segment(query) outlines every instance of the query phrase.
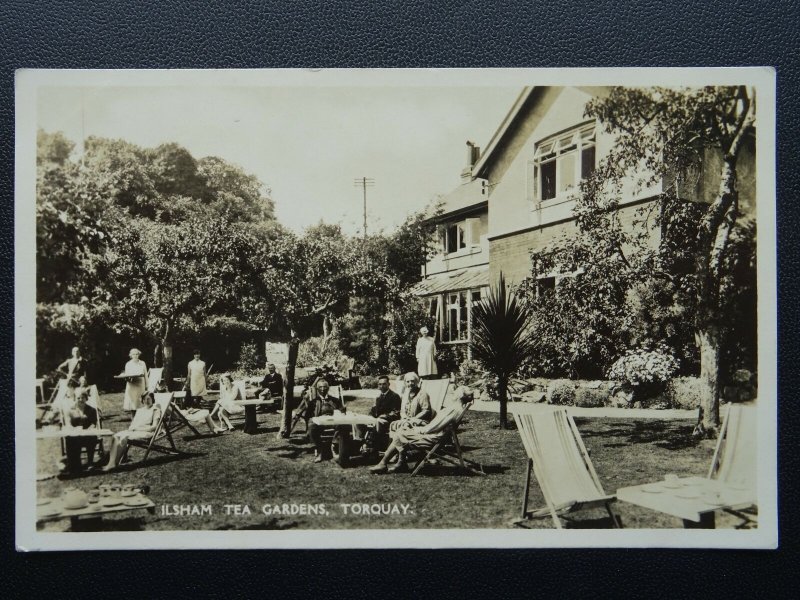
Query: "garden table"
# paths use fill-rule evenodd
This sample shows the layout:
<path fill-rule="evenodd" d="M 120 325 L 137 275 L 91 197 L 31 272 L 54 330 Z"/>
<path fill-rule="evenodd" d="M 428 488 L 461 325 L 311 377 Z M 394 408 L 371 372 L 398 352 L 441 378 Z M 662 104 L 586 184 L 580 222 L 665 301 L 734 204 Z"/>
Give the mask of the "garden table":
<path fill-rule="evenodd" d="M 109 429 L 83 429 L 70 427 L 66 428 L 49 426 L 45 426 L 48 428 L 37 430 L 36 435 L 37 440 L 46 440 L 65 439 L 71 437 L 95 437 L 99 438 L 112 436 L 114 432 Z M 52 471 L 44 470 L 37 473 L 37 482 L 55 477 L 57 473 L 57 461 L 53 461 L 53 465 L 44 468 Z M 59 450 L 59 457 L 63 455 L 63 445 Z"/>
<path fill-rule="evenodd" d="M 258 429 L 256 407 L 262 405 L 274 405 L 274 400 L 249 399 L 251 400 L 239 400 L 235 401 L 236 404 L 245 408 L 245 421 L 243 429 L 243 432 L 251 435 L 256 433 Z"/>
<path fill-rule="evenodd" d="M 745 486 L 739 486 L 712 479 L 695 476 L 621 488 L 616 491 L 617 499 L 677 517 L 682 519 L 685 528 L 715 529 L 715 511 L 721 508 L 745 508 L 757 503 L 756 492 Z"/>
<path fill-rule="evenodd" d="M 132 496 L 109 499 L 101 499 L 96 503 L 90 503 L 85 507 L 77 509 L 69 509 L 65 507 L 61 498 L 44 498 L 37 502 L 37 515 L 36 520 L 40 522 L 53 521 L 66 518 L 70 518 L 72 530 L 76 529 L 80 517 L 101 518 L 105 514 L 136 510 L 145 509 L 151 514 L 155 514 L 155 503 L 141 492 Z"/>
<path fill-rule="evenodd" d="M 320 426 L 327 427 L 333 427 L 341 425 L 358 425 L 375 426 L 377 420 L 373 416 L 351 413 L 345 413 L 336 415 L 325 415 L 311 418 L 311 421 Z"/>

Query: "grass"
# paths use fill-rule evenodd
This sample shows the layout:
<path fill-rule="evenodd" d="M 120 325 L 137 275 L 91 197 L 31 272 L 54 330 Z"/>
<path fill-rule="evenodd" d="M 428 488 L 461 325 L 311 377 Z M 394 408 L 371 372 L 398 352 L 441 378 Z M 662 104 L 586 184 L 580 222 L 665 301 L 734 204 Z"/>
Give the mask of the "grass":
<path fill-rule="evenodd" d="M 183 429 L 176 434 L 176 445 L 190 454 L 176 458 L 152 453 L 146 465 L 131 465 L 110 473 L 91 473 L 64 480 L 55 478 L 38 482 L 39 496 L 57 496 L 68 486 L 87 491 L 103 483 L 149 484 L 157 510 L 154 516 L 141 511 L 104 516 L 102 530 L 334 529 L 339 528 L 508 528 L 520 512 L 526 459 L 517 431 L 497 429 L 497 414 L 468 412 L 459 436 L 468 458 L 483 465 L 487 476 L 464 475 L 451 466 L 430 466 L 413 478 L 406 474 L 375 476 L 362 464 L 343 469 L 332 462 L 313 464 L 313 446 L 296 433 L 291 440 L 278 439 L 279 414 L 259 414 L 259 432 L 251 436 L 238 431 L 222 435 L 185 439 L 191 432 Z M 605 490 L 611 493 L 618 488 L 663 479 L 664 474 L 705 475 L 713 453 L 713 442 L 692 440 L 692 422 L 601 418 L 575 419 Z M 682 525 L 678 519 L 621 502 L 614 506 L 627 528 L 674 528 Z M 127 428 L 130 420 L 121 411 L 122 394 L 110 394 L 100 397 L 105 427 L 115 430 Z M 345 514 L 341 504 L 408 505 L 408 513 L 378 516 Z M 328 514 L 306 515 L 264 515 L 261 507 L 285 504 L 324 504 Z M 161 505 L 189 505 L 210 504 L 214 514 L 202 516 L 169 516 L 161 514 Z M 578 512 L 573 527 L 609 526 L 603 510 Z M 39 469 L 52 465 L 59 442 L 39 440 Z M 530 508 L 545 505 L 535 479 L 531 487 Z M 40 530 L 55 531 L 68 529 L 68 519 L 39 525 Z M 739 521 L 718 511 L 717 527 L 732 527 Z M 225 505 L 248 505 L 249 514 L 226 514 Z M 348 405 L 350 411 L 366 412 L 371 401 L 357 400 Z M 531 528 L 551 528 L 551 518 L 530 521 Z M 140 460 L 143 450 L 132 447 L 131 458 Z"/>

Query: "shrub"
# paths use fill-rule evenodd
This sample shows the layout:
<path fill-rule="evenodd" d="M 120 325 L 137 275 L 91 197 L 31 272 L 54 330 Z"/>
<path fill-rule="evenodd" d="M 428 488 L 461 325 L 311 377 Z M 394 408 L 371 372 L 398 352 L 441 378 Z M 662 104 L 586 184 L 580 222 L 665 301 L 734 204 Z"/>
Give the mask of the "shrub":
<path fill-rule="evenodd" d="M 579 387 L 575 392 L 574 405 L 580 407 L 592 408 L 605 406 L 610 397 L 608 390 Z"/>
<path fill-rule="evenodd" d="M 663 347 L 653 351 L 642 349 L 630 351 L 616 361 L 608 371 L 608 379 L 627 382 L 632 385 L 649 384 L 666 384 L 678 369 L 678 361 Z"/>
<path fill-rule="evenodd" d="M 575 405 L 576 395 L 575 385 L 570 382 L 563 382 L 559 381 L 554 384 L 549 395 L 549 403 L 557 405 L 561 405 L 570 406 Z"/>
<path fill-rule="evenodd" d="M 704 392 L 704 387 L 698 377 L 676 377 L 669 382 L 666 389 L 667 397 L 671 405 L 677 408 L 690 409 L 697 409 L 701 404 Z"/>
<path fill-rule="evenodd" d="M 437 369 L 441 377 L 449 373 L 453 373 L 458 372 L 459 366 L 465 359 L 465 347 L 458 345 L 441 345 L 437 351 L 436 356 Z"/>
<path fill-rule="evenodd" d="M 238 361 L 235 366 L 236 370 L 248 373 L 254 373 L 260 368 L 260 358 L 258 354 L 258 350 L 256 344 L 252 342 L 241 343 Z"/>
<path fill-rule="evenodd" d="M 312 367 L 337 364 L 346 357 L 339 349 L 338 341 L 335 335 L 330 335 L 326 341 L 323 337 L 313 337 L 301 342 L 298 349 L 297 367 Z"/>
<path fill-rule="evenodd" d="M 475 387 L 476 384 L 485 382 L 487 375 L 486 371 L 474 360 L 465 360 L 459 365 L 458 372 L 458 377 L 459 383 L 471 387 Z"/>
<path fill-rule="evenodd" d="M 362 389 L 377 389 L 377 380 L 378 382 L 377 376 L 367 375 L 359 375 L 359 381 Z"/>

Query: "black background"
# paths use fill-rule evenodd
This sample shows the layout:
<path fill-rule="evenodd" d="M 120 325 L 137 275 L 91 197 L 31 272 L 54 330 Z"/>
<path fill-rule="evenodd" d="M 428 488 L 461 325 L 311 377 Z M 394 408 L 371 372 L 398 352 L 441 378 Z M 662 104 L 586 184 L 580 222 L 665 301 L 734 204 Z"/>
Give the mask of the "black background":
<path fill-rule="evenodd" d="M 0 288 L 4 338 L 0 347 L 0 413 L 3 486 L 0 502 L 4 596 L 105 597 L 123 600 L 130 597 L 270 596 L 324 598 L 495 596 L 634 595 L 682 597 L 790 595 L 796 575 L 794 514 L 798 497 L 792 475 L 798 470 L 795 443 L 797 371 L 791 367 L 798 354 L 796 297 L 798 208 L 798 50 L 798 2 L 746 2 L 739 0 L 671 1 L 564 0 L 549 2 L 500 1 L 310 2 L 219 2 L 212 8 L 188 0 L 4 2 L 0 3 L 0 176 L 3 284 Z M 778 73 L 778 223 L 780 399 L 780 551 L 616 550 L 413 551 L 107 552 L 15 554 L 13 543 L 13 105 L 14 69 L 21 68 L 468 67 L 737 66 L 774 65 Z"/>

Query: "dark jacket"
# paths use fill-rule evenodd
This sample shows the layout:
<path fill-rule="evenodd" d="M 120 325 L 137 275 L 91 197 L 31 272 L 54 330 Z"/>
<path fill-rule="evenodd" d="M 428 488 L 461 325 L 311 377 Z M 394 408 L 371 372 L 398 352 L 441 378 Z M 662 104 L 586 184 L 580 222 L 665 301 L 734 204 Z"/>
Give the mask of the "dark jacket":
<path fill-rule="evenodd" d="M 329 394 L 324 401 L 317 393 L 310 390 L 305 393 L 302 401 L 296 412 L 301 415 L 306 419 L 324 415 L 332 415 L 335 409 L 344 412 L 346 411 L 340 399 Z"/>
<path fill-rule="evenodd" d="M 279 397 L 283 395 L 283 380 L 281 374 L 277 372 L 273 373 L 266 373 L 260 385 L 262 390 L 269 390 L 271 396 L 275 397 Z"/>
<path fill-rule="evenodd" d="M 376 399 L 375 404 L 369 413 L 374 417 L 381 417 L 399 418 L 399 416 L 401 405 L 401 398 L 397 393 L 390 389 L 386 393 L 380 396 Z"/>

